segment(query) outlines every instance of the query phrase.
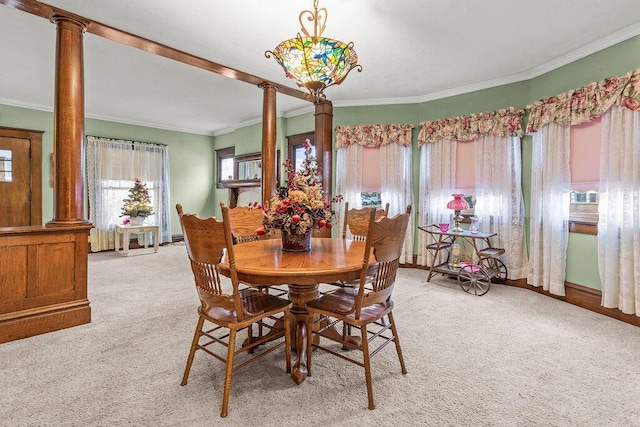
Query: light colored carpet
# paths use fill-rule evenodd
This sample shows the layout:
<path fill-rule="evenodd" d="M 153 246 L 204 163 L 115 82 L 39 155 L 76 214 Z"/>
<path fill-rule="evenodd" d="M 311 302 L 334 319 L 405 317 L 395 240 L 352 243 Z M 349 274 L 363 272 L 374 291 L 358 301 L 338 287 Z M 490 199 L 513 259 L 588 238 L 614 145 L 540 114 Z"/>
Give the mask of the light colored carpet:
<path fill-rule="evenodd" d="M 157 254 L 145 249 L 131 250 L 129 258 L 110 252 L 89 256 L 89 296 L 94 316 L 91 324 L 0 345 L 0 426 L 198 426 L 219 425 L 242 426 L 389 426 L 640 426 L 640 329 L 527 290 L 496 285 L 482 298 L 466 294 L 451 280 L 443 277 L 427 284 L 424 270 L 400 269 L 394 294 L 395 313 L 408 373 L 403 377 L 392 345 L 373 358 L 373 386 L 377 409 L 368 411 L 363 369 L 322 352 L 314 352 L 314 375 L 298 386 L 284 371 L 284 351 L 277 351 L 234 374 L 228 419 L 219 418 L 222 394 L 223 364 L 206 355 L 197 353 L 188 385 L 179 386 L 196 320 L 197 299 L 184 244 L 163 246 Z"/>

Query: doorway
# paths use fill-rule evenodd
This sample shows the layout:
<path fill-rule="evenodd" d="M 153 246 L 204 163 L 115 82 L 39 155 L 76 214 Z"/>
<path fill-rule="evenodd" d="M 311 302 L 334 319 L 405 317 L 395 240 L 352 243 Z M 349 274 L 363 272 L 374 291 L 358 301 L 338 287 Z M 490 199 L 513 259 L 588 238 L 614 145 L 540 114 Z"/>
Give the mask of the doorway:
<path fill-rule="evenodd" d="M 0 194 L 0 227 L 14 227 L 36 225 L 42 225 L 42 131 L 38 131 L 0 127 Z"/>

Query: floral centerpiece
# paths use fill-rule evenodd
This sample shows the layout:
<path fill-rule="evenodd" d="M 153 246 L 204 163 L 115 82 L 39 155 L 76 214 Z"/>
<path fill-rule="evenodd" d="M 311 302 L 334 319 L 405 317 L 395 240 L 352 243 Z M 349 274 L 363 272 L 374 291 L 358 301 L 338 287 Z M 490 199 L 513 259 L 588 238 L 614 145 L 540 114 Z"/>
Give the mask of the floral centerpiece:
<path fill-rule="evenodd" d="M 122 207 L 122 212 L 121 216 L 128 216 L 130 221 L 135 222 L 137 218 L 139 222 L 143 222 L 145 218 L 153 214 L 153 207 L 146 184 L 142 182 L 139 178 L 134 178 L 134 185 L 129 190 L 129 194 L 127 198 L 123 199 L 124 204 Z"/>
<path fill-rule="evenodd" d="M 268 207 L 264 207 L 265 217 L 263 222 L 264 228 L 256 230 L 259 235 L 268 230 L 277 229 L 281 230 L 283 242 L 283 250 L 292 251 L 310 251 L 310 233 L 313 228 L 332 227 L 332 219 L 331 202 L 340 202 L 343 197 L 337 196 L 330 202 L 323 197 L 323 190 L 317 174 L 317 160 L 311 153 L 311 145 L 308 139 L 304 143 L 305 156 L 301 171 L 296 171 L 293 163 L 288 158 L 284 163 L 287 175 L 287 186 L 280 187 L 271 199 Z"/>

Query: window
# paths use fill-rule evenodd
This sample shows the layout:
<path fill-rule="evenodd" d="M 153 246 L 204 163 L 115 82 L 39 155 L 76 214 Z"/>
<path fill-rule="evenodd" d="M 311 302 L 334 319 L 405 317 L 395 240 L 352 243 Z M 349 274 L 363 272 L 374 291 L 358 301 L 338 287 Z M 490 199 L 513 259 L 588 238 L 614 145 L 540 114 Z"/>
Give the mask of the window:
<path fill-rule="evenodd" d="M 235 154 L 235 147 L 230 147 L 222 149 L 216 150 L 217 164 L 217 187 L 222 189 L 222 181 L 234 179 L 234 172 L 235 162 L 234 158 Z"/>
<path fill-rule="evenodd" d="M 123 200 L 129 196 L 129 191 L 133 184 L 131 180 L 105 179 L 101 179 L 96 187 L 100 190 L 101 194 L 98 196 L 102 201 L 102 206 L 99 208 L 110 217 L 115 219 L 122 217 L 122 210 Z M 147 188 L 149 196 L 152 201 L 161 200 L 162 195 L 159 189 L 159 183 L 151 180 L 144 182 Z M 154 215 L 150 216 L 150 221 L 157 223 L 157 213 L 154 208 Z M 113 220 L 118 223 L 121 221 Z"/>
<path fill-rule="evenodd" d="M 377 208 L 382 207 L 381 196 L 380 191 L 373 191 L 369 192 L 364 190 L 361 194 L 361 202 L 363 207 L 375 207 Z"/>
<path fill-rule="evenodd" d="M 461 211 L 461 215 L 466 218 L 464 222 L 471 222 L 467 217 L 473 216 L 475 211 L 474 208 L 476 203 L 476 199 L 473 193 L 475 192 L 475 151 L 473 142 L 463 141 L 456 141 L 456 173 L 455 178 L 456 192 L 465 194 L 464 199 L 470 205 L 468 209 Z"/>
<path fill-rule="evenodd" d="M 362 160 L 363 167 L 362 170 L 362 190 L 360 194 L 362 207 L 374 207 L 378 208 L 382 207 L 381 195 L 382 187 L 382 178 L 380 172 L 381 164 L 380 153 L 380 149 L 378 148 L 363 147 Z"/>
<path fill-rule="evenodd" d="M 583 192 L 571 191 L 570 196 L 570 220 L 578 222 L 597 223 L 598 221 L 598 213 L 599 193 L 596 191 L 587 191 Z"/>
<path fill-rule="evenodd" d="M 570 127 L 570 159 L 571 181 L 572 190 L 570 194 L 570 220 L 575 222 L 598 223 L 598 213 L 600 169 L 601 123 L 601 118 L 592 121 Z"/>
<path fill-rule="evenodd" d="M 165 145 L 124 140 L 87 136 L 87 175 L 89 204 L 89 220 L 95 225 L 90 234 L 90 244 L 93 252 L 111 249 L 114 247 L 113 226 L 122 222 L 122 210 L 123 200 L 127 197 L 136 177 L 145 183 L 152 201 L 154 214 L 147 218 L 148 222 L 159 225 L 159 243 L 171 242 L 171 211 L 169 201 L 169 172 L 168 149 Z"/>

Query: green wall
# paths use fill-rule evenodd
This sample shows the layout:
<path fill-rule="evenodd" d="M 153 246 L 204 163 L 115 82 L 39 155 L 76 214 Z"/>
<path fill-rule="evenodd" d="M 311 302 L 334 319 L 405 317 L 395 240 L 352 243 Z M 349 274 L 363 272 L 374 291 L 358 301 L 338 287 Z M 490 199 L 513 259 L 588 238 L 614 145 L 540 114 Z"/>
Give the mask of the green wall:
<path fill-rule="evenodd" d="M 415 188 L 417 192 L 419 172 L 419 149 L 417 145 L 418 124 L 423 121 L 482 112 L 513 106 L 523 108 L 533 101 L 561 93 L 610 76 L 623 74 L 640 66 L 640 35 L 628 40 L 527 81 L 520 82 L 422 103 L 410 104 L 351 107 L 334 107 L 333 126 L 387 123 L 410 123 L 415 125 L 413 140 L 414 145 L 413 168 Z M 597 236 L 570 233 L 567 260 L 566 281 L 593 288 L 600 289 L 597 264 Z M 529 221 L 528 209 L 531 198 L 531 182 L 532 138 L 528 135 L 522 139 L 523 179 L 523 192 L 525 201 L 527 232 Z M 283 120 L 282 130 L 286 136 L 314 130 L 313 114 L 309 113 Z M 232 134 L 228 134 L 223 141 L 216 136 L 215 143 L 217 148 L 235 144 L 238 139 Z M 417 193 L 415 199 L 417 205 Z"/>
<path fill-rule="evenodd" d="M 87 119 L 85 123 L 85 135 L 132 140 L 164 144 L 169 147 L 170 176 L 170 193 L 172 234 L 181 234 L 181 228 L 173 206 L 180 202 L 188 210 L 208 216 L 213 215 L 215 178 L 213 164 L 214 160 L 213 137 L 124 124 L 92 119 Z M 53 190 L 49 185 L 50 166 L 48 159 L 53 150 L 53 113 L 4 105 L 0 105 L 0 126 L 44 131 L 43 138 L 43 181 L 42 196 L 43 224 L 54 216 L 53 199 Z"/>

